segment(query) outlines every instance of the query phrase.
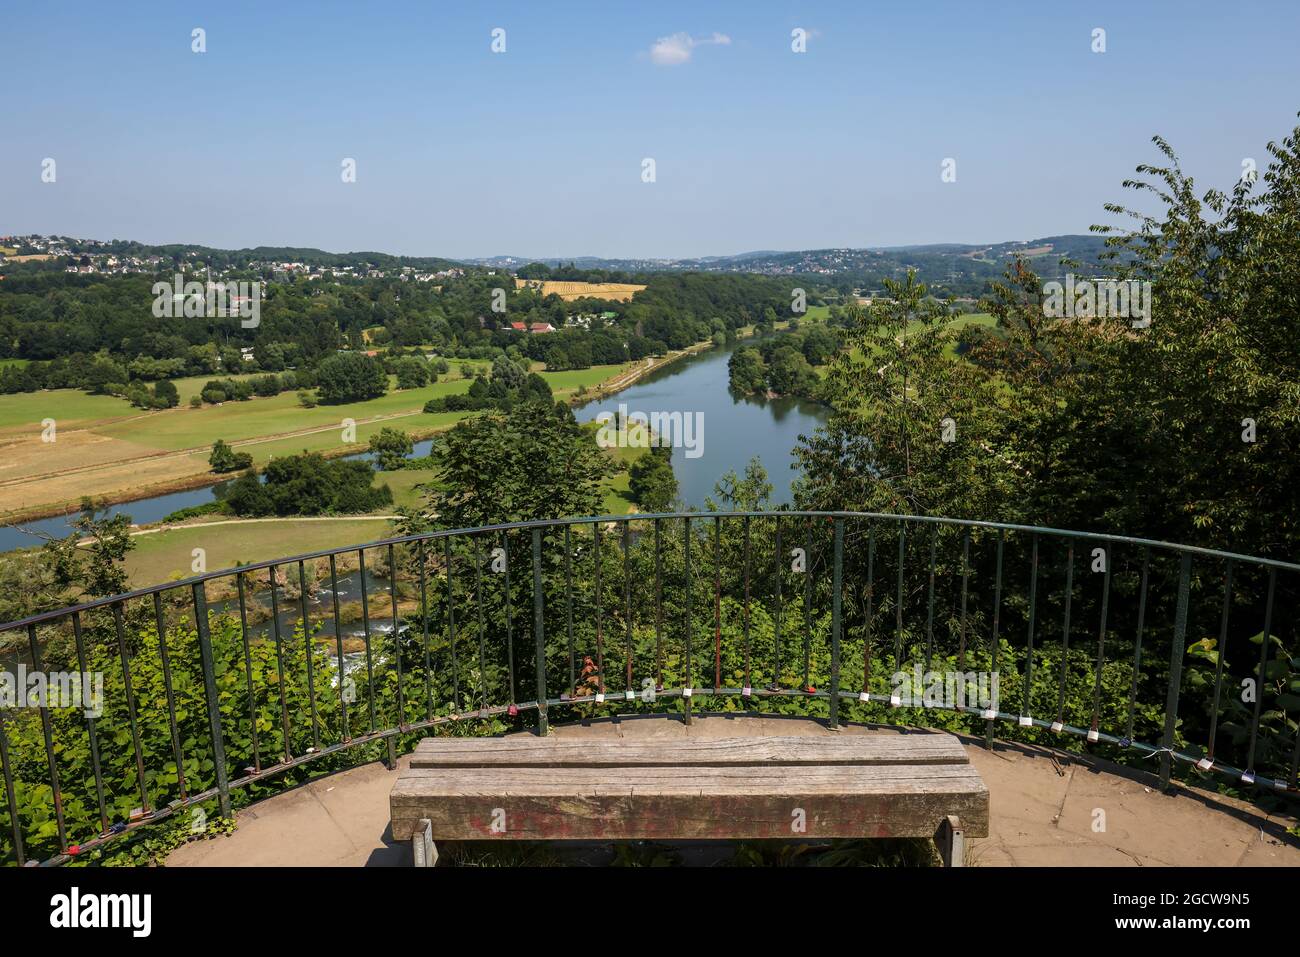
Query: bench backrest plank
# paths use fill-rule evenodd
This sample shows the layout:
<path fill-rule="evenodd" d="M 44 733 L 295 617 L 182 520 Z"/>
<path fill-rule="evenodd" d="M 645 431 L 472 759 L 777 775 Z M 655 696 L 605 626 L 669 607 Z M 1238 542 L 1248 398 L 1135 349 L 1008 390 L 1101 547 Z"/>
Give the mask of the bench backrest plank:
<path fill-rule="evenodd" d="M 683 739 L 587 740 L 563 738 L 539 738 L 517 735 L 500 738 L 425 738 L 417 746 L 411 757 L 411 768 L 539 767 L 736 766 L 919 765 L 968 764 L 967 752 L 958 740 L 946 734 L 881 734 L 875 735 L 756 737 L 735 737 L 711 739 Z"/>

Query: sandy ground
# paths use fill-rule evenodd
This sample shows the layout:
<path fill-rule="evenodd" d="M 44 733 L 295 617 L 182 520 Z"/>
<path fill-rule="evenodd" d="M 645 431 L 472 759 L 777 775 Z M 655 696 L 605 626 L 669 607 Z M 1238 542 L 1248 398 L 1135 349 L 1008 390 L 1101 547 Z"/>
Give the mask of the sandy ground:
<path fill-rule="evenodd" d="M 1284 833 L 1296 820 L 1266 814 L 1249 804 L 1182 786 L 1161 794 L 1152 777 L 1091 758 L 1002 742 L 991 752 L 972 740 L 963 739 L 973 762 L 991 791 L 991 836 L 971 842 L 966 861 L 972 866 L 1300 866 L 1300 841 Z M 239 811 L 235 833 L 185 845 L 167 860 L 172 866 L 390 866 L 411 864 L 409 846 L 392 841 L 388 831 L 388 795 L 397 774 L 378 763 L 331 775 Z M 556 726 L 555 734 L 568 737 L 717 737 L 743 735 L 805 735 L 898 733 L 853 725 L 834 733 L 812 719 L 738 715 L 697 717 L 690 727 L 675 719 L 656 716 L 616 718 Z M 1105 830 L 1095 830 L 1098 810 L 1105 813 Z"/>

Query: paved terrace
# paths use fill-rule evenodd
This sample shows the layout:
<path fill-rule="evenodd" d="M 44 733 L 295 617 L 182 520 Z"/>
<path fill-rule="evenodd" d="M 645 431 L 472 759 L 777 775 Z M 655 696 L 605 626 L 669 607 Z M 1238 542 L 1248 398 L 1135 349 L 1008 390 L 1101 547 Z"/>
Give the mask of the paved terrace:
<path fill-rule="evenodd" d="M 991 802 L 990 837 L 972 841 L 967 862 L 976 866 L 1300 866 L 1300 840 L 1285 833 L 1298 822 L 1210 792 L 1176 785 L 1168 794 L 1156 790 L 1154 777 L 1084 755 L 1072 755 L 1040 747 L 1001 742 L 990 752 L 974 739 L 964 738 L 972 762 L 989 787 Z M 171 866 L 389 866 L 410 864 L 410 844 L 393 842 L 388 832 L 388 797 L 396 774 L 377 762 L 326 777 L 240 810 L 235 833 L 182 846 L 168 858 Z M 690 726 L 677 719 L 652 716 L 614 717 L 552 727 L 562 737 L 672 738 L 733 736 L 927 733 L 850 724 L 836 733 L 814 720 L 795 717 L 698 715 Z M 1097 807 L 1105 811 L 1106 831 L 1093 832 L 1094 812 Z"/>

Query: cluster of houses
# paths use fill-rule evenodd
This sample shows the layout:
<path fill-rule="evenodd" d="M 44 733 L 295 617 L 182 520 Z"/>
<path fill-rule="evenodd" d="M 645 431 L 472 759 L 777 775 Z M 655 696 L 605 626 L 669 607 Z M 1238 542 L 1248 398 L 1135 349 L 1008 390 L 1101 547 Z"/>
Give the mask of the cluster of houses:
<path fill-rule="evenodd" d="M 512 329 L 519 332 L 526 332 L 530 334 L 538 334 L 555 332 L 556 330 L 552 324 L 543 322 L 536 322 L 529 324 L 520 321 L 516 321 L 509 324 Z"/>
<path fill-rule="evenodd" d="M 138 256 L 106 253 L 98 250 L 108 244 L 100 240 L 38 235 L 0 236 L 0 264 L 7 260 L 21 262 L 30 259 L 70 259 L 64 270 L 69 273 L 96 274 L 153 273 L 170 266 L 170 260 L 158 255 Z M 365 265 L 330 266 L 292 261 L 250 261 L 242 268 L 270 274 L 273 281 L 285 281 L 297 277 L 308 279 L 354 278 L 398 278 L 404 281 L 427 283 L 462 277 L 465 269 L 455 267 L 434 271 L 423 271 L 411 266 L 403 266 L 398 269 L 380 269 Z M 197 253 L 191 251 L 188 257 L 196 259 Z"/>
<path fill-rule="evenodd" d="M 18 262 L 67 258 L 73 260 L 64 268 L 67 273 L 100 274 L 150 273 L 157 271 L 163 264 L 163 258 L 158 256 L 136 257 L 92 252 L 95 248 L 105 245 L 102 241 L 78 240 L 55 236 L 26 235 L 28 236 L 0 236 L 0 263 L 7 261 Z"/>
<path fill-rule="evenodd" d="M 386 270 L 363 265 L 332 266 L 315 264 L 310 265 L 299 262 L 286 262 L 256 261 L 249 264 L 251 268 L 258 270 L 269 270 L 274 280 L 285 281 L 292 277 L 300 276 L 306 279 L 363 278 L 387 279 L 390 275 L 404 281 L 428 282 L 464 276 L 464 270 L 457 267 L 436 271 L 420 271 L 408 265 L 396 270 Z"/>

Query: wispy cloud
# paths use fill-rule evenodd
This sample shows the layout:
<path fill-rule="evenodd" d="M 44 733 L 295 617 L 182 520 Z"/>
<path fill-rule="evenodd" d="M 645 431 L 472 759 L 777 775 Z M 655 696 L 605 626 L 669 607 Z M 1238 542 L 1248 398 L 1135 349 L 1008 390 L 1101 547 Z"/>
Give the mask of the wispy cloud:
<path fill-rule="evenodd" d="M 649 54 L 651 61 L 658 65 L 665 66 L 679 65 L 690 60 L 695 47 L 709 45 L 730 45 L 731 41 L 730 37 L 724 34 L 715 32 L 708 36 L 694 37 L 685 32 L 680 32 L 656 40 L 650 47 Z"/>

